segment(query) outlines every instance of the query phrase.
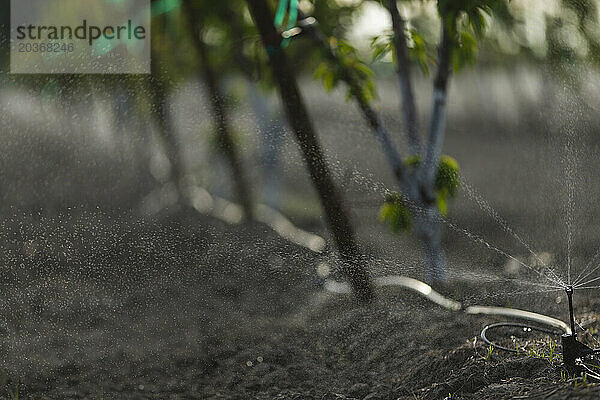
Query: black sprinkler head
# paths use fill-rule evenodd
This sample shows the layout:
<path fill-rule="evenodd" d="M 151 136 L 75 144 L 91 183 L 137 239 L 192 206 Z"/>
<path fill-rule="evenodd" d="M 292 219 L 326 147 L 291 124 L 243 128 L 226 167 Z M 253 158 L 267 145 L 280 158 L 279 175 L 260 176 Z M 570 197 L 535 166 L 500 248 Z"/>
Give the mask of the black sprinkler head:
<path fill-rule="evenodd" d="M 572 298 L 573 294 L 573 286 L 569 285 L 565 289 L 568 298 L 571 329 L 571 333 L 562 335 L 561 341 L 562 347 L 563 363 L 569 374 L 573 376 L 581 376 L 585 373 L 591 379 L 595 381 L 600 381 L 600 375 L 591 370 L 583 364 L 583 359 L 598 353 L 598 351 L 591 348 L 577 340 L 577 335 L 575 327 L 573 304 Z"/>
<path fill-rule="evenodd" d="M 573 290 L 573 285 L 570 285 L 566 286 L 565 290 L 568 295 L 572 294 L 574 289 Z"/>

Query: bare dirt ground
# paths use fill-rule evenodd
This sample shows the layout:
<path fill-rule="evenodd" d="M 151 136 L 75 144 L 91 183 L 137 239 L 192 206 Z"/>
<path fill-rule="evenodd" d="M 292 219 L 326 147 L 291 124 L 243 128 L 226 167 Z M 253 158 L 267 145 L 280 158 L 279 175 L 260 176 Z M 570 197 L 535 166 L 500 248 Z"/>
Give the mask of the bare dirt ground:
<path fill-rule="evenodd" d="M 0 398 L 9 399 L 18 387 L 19 398 L 171 399 L 365 399 L 518 398 L 598 398 L 600 387 L 573 387 L 561 374 L 560 362 L 526 355 L 491 354 L 478 338 L 479 330 L 494 319 L 452 313 L 403 290 L 380 290 L 378 300 L 369 306 L 359 306 L 351 296 L 325 294 L 313 269 L 319 259 L 306 250 L 288 244 L 261 225 L 242 228 L 183 211 L 150 222 L 77 211 L 51 219 L 36 215 L 8 219 L 3 226 L 2 263 L 4 267 L 0 316 L 3 385 Z M 577 310 L 597 309 L 598 301 L 579 300 Z M 462 286 L 460 294 L 479 293 L 477 286 Z"/>

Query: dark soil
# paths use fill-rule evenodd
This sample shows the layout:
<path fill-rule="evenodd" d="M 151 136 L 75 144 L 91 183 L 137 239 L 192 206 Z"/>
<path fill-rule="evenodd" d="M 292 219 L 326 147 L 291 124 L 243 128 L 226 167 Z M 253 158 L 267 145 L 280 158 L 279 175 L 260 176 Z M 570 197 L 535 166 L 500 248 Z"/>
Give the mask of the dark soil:
<path fill-rule="evenodd" d="M 211 218 L 180 211 L 145 222 L 127 216 L 75 210 L 52 217 L 17 214 L 2 225 L 0 320 L 0 366 L 3 376 L 0 399 L 12 399 L 18 388 L 18 398 L 163 399 L 417 399 L 599 398 L 600 387 L 573 384 L 561 373 L 560 360 L 494 352 L 489 356 L 487 347 L 477 338 L 482 327 L 494 319 L 449 312 L 402 289 L 378 290 L 378 299 L 369 306 L 358 305 L 352 296 L 325 294 L 314 271 L 320 257 L 280 239 L 264 226 L 230 226 Z M 465 297 L 478 293 L 478 285 L 461 284 L 447 289 Z M 591 311 L 598 302 L 585 300 L 577 305 L 594 327 Z"/>

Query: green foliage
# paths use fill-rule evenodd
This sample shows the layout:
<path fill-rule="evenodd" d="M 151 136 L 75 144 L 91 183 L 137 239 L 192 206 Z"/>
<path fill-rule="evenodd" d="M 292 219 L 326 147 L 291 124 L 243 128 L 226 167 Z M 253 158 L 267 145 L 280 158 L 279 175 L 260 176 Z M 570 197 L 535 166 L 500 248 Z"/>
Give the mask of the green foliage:
<path fill-rule="evenodd" d="M 447 155 L 442 155 L 439 162 L 434 187 L 435 192 L 440 194 L 444 199 L 453 199 L 457 194 L 460 186 L 459 171 L 459 164 L 455 159 Z M 407 158 L 404 162 L 407 167 L 417 168 L 420 164 L 422 158 L 418 155 L 414 155 Z"/>
<path fill-rule="evenodd" d="M 373 61 L 379 61 L 389 54 L 393 54 L 395 50 L 393 43 L 393 33 L 387 31 L 386 33 L 372 37 L 370 43 L 372 57 Z"/>
<path fill-rule="evenodd" d="M 479 24 L 484 21 L 482 13 L 491 14 L 499 4 L 504 2 L 506 0 L 438 0 L 437 5 L 439 16 L 458 18 L 462 12 L 471 20 L 473 24 Z"/>
<path fill-rule="evenodd" d="M 483 39 L 487 26 L 487 17 L 497 12 L 506 17 L 506 0 L 438 0 L 438 13 L 446 25 L 446 28 L 453 40 L 451 52 L 451 60 L 452 66 L 455 71 L 459 71 L 467 65 L 474 63 L 477 53 L 477 39 Z"/>
<path fill-rule="evenodd" d="M 330 62 L 324 61 L 317 68 L 314 73 L 314 78 L 321 81 L 324 87 L 328 92 L 332 90 L 336 87 L 339 82 L 340 78 L 338 69 L 333 65 Z"/>
<path fill-rule="evenodd" d="M 475 63 L 477 52 L 477 43 L 475 37 L 468 32 L 463 31 L 459 33 L 459 39 L 451 54 L 451 60 L 454 71 L 458 72 L 467 65 L 470 65 Z"/>
<path fill-rule="evenodd" d="M 370 68 L 359 59 L 356 49 L 347 42 L 330 37 L 330 46 L 336 57 L 335 63 L 329 60 L 321 63 L 317 68 L 314 74 L 315 79 L 320 79 L 326 90 L 329 91 L 333 90 L 344 77 L 348 77 L 357 84 L 357 88 L 349 87 L 347 95 L 348 99 L 354 96 L 358 96 L 368 102 L 372 101 L 376 96 L 376 91 L 373 78 L 374 74 Z"/>
<path fill-rule="evenodd" d="M 446 155 L 442 155 L 439 162 L 434 185 L 434 191 L 436 198 L 438 209 L 443 216 L 447 216 L 448 206 L 448 201 L 456 197 L 460 186 L 460 179 L 459 174 L 460 170 L 458 162 L 453 158 Z M 379 218 L 380 222 L 387 224 L 393 233 L 408 232 L 411 228 L 411 216 L 408 208 L 405 203 L 401 194 L 397 193 L 392 193 L 387 196 L 379 212 Z M 421 162 L 421 157 L 417 154 L 404 159 L 404 163 L 408 168 L 417 169 Z"/>
<path fill-rule="evenodd" d="M 445 198 L 452 199 L 457 195 L 460 184 L 459 173 L 459 166 L 457 161 L 453 158 L 446 155 L 442 155 L 438 167 L 435 183 L 435 189 L 437 192 L 442 193 Z"/>
<path fill-rule="evenodd" d="M 433 57 L 431 56 L 431 52 L 423 36 L 415 29 L 410 29 L 409 32 L 410 36 L 409 45 L 409 55 L 412 60 L 416 61 L 422 71 L 425 75 L 429 75 L 429 65 L 433 63 Z"/>
<path fill-rule="evenodd" d="M 491 361 L 493 353 L 493 349 L 494 350 L 492 345 L 489 345 L 487 349 L 486 348 L 486 353 L 484 357 L 485 360 L 487 361 Z"/>
<path fill-rule="evenodd" d="M 478 42 L 483 40 L 491 18 L 496 18 L 503 27 L 511 27 L 514 20 L 507 5 L 510 0 L 438 0 L 437 5 L 438 14 L 445 26 L 450 38 L 450 59 L 452 68 L 457 72 L 466 66 L 474 63 L 478 52 Z M 407 42 L 410 59 L 417 64 L 424 74 L 428 76 L 431 66 L 435 65 L 436 51 L 434 43 L 439 39 L 438 32 L 431 29 L 431 16 L 421 13 L 409 21 L 410 28 L 404 32 Z M 371 39 L 372 56 L 374 61 L 380 60 L 395 51 L 393 44 L 393 33 L 387 32 Z"/>
<path fill-rule="evenodd" d="M 429 75 L 429 66 L 434 62 L 432 55 L 433 51 L 431 47 L 426 41 L 424 37 L 415 29 L 410 29 L 405 32 L 410 59 L 418 65 L 424 75 Z M 394 52 L 395 48 L 393 44 L 393 32 L 388 32 L 374 37 L 371 40 L 372 57 L 373 61 L 379 61 L 390 53 L 394 62 L 396 61 Z"/>
<path fill-rule="evenodd" d="M 379 214 L 379 218 L 380 222 L 387 224 L 392 232 L 396 234 L 398 233 L 410 231 L 412 223 L 411 222 L 411 217 L 409 211 L 404 202 L 401 195 L 398 193 L 391 193 L 386 196 L 384 203 L 380 209 Z"/>

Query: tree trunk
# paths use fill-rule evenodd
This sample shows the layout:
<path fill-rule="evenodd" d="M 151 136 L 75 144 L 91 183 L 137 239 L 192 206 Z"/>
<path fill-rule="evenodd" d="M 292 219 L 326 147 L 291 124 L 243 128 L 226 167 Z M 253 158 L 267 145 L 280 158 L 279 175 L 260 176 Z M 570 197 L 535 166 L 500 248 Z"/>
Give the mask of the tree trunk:
<path fill-rule="evenodd" d="M 149 87 L 151 94 L 152 111 L 156 118 L 155 119 L 158 125 L 159 135 L 161 139 L 168 159 L 170 164 L 170 176 L 176 186 L 180 200 L 185 196 L 185 189 L 183 186 L 183 178 L 184 174 L 179 145 L 174 130 L 174 126 L 169 108 L 167 92 L 166 88 L 160 83 L 160 78 L 156 77 L 151 77 Z"/>
<path fill-rule="evenodd" d="M 169 98 L 169 88 L 166 82 L 160 67 L 160 61 L 161 55 L 154 50 L 160 47 L 155 41 L 159 39 L 163 35 L 154 35 L 153 38 L 151 57 L 151 75 L 144 82 L 147 86 L 152 113 L 158 126 L 159 136 L 163 144 L 166 155 L 170 165 L 170 179 L 174 182 L 179 197 L 178 201 L 185 200 L 186 195 L 186 189 L 183 185 L 184 170 L 180 148 L 175 132 L 174 125 L 170 111 L 168 102 Z M 162 30 L 161 34 L 165 33 L 165 18 L 164 14 L 153 20 L 152 29 L 155 32 Z"/>
<path fill-rule="evenodd" d="M 240 203 L 244 211 L 244 215 L 247 220 L 253 220 L 254 216 L 253 203 L 247 179 L 243 170 L 241 159 L 234 141 L 227 115 L 226 106 L 224 102 L 224 97 L 219 86 L 216 72 L 211 66 L 206 45 L 202 38 L 202 32 L 201 23 L 191 4 L 186 0 L 184 5 L 192 33 L 192 41 L 200 57 L 202 77 L 208 88 L 208 96 L 210 100 L 213 113 L 219 148 L 227 160 L 230 167 L 237 199 Z"/>
<path fill-rule="evenodd" d="M 364 260 L 359 250 L 349 216 L 344 208 L 340 194 L 332 179 L 331 174 L 301 95 L 295 78 L 287 59 L 280 46 L 281 37 L 273 26 L 273 16 L 266 0 L 247 0 L 250 12 L 260 33 L 263 42 L 267 51 L 273 76 L 277 84 L 289 121 L 301 149 L 313 183 L 317 189 L 324 211 L 327 222 L 344 264 L 344 272 L 358 297 L 364 301 L 370 301 L 374 295 L 371 281 L 364 267 Z"/>
<path fill-rule="evenodd" d="M 420 239 L 423 248 L 426 280 L 430 283 L 445 281 L 445 259 L 441 245 L 441 218 L 435 202 L 436 197 L 432 196 L 433 201 L 425 201 L 420 185 L 419 172 L 411 172 L 405 168 L 400 155 L 395 148 L 387 131 L 375 109 L 366 101 L 358 84 L 350 72 L 344 69 L 323 33 L 319 30 L 316 23 L 306 23 L 307 17 L 299 10 L 300 25 L 307 34 L 325 51 L 325 55 L 333 62 L 342 67 L 340 78 L 350 87 L 350 92 L 356 101 L 364 117 L 380 143 L 400 188 L 409 201 L 409 207 L 414 220 L 415 235 Z M 409 142 L 413 142 L 412 151 L 420 146 L 420 137 L 418 133 L 416 106 L 407 105 L 406 102 L 414 104 L 414 98 L 410 95 L 405 98 L 404 116 L 406 120 L 407 128 L 411 127 L 409 134 Z M 405 67 L 399 70 L 398 75 L 408 73 L 409 69 Z M 400 80 L 406 82 L 406 87 L 410 89 L 410 78 L 403 78 Z"/>
<path fill-rule="evenodd" d="M 262 169 L 263 187 L 263 200 L 269 206 L 275 209 L 280 209 L 280 193 L 281 187 L 280 182 L 279 159 L 286 133 L 286 126 L 279 116 L 277 111 L 269 110 L 269 104 L 259 92 L 257 79 L 254 72 L 254 62 L 244 54 L 242 41 L 237 41 L 232 45 L 233 57 L 238 67 L 246 78 L 248 85 L 248 96 L 251 107 L 256 118 L 260 132 L 260 160 Z M 233 37 L 244 38 L 243 16 L 232 3 L 231 7 L 225 9 L 225 16 L 230 22 L 230 27 Z"/>
<path fill-rule="evenodd" d="M 446 282 L 446 264 L 441 242 L 441 227 L 439 222 L 435 221 L 428 221 L 427 225 L 422 228 L 423 230 L 422 246 L 423 250 L 425 263 L 427 267 L 425 273 L 425 281 L 434 285 Z"/>
<path fill-rule="evenodd" d="M 431 120 L 424 160 L 420 165 L 417 178 L 420 192 L 421 202 L 426 212 L 426 218 L 420 221 L 421 226 L 417 227 L 423 246 L 427 270 L 426 275 L 429 282 L 434 283 L 438 281 L 445 282 L 446 278 L 445 258 L 441 245 L 441 216 L 436 204 L 434 186 L 443 145 L 446 119 L 446 100 L 448 83 L 451 71 L 450 57 L 452 47 L 455 39 L 450 25 L 455 23 L 454 17 L 450 20 L 446 17 L 442 17 L 441 37 L 438 60 L 438 70 L 434 82 L 433 101 L 431 115 Z"/>
<path fill-rule="evenodd" d="M 420 167 L 420 181 L 422 193 L 427 203 L 432 203 L 436 200 L 433 191 L 433 187 L 442 150 L 445 130 L 446 114 L 446 104 L 447 90 L 451 69 L 450 61 L 451 51 L 454 42 L 454 38 L 447 18 L 442 18 L 442 26 L 441 41 L 439 49 L 439 57 L 438 70 L 434 82 L 433 100 L 430 126 L 425 157 Z"/>
<path fill-rule="evenodd" d="M 406 23 L 401 16 L 397 7 L 396 0 L 388 0 L 388 9 L 392 18 L 392 22 L 394 34 L 394 42 L 397 65 L 397 75 L 400 87 L 401 98 L 403 105 L 402 109 L 406 126 L 409 149 L 411 154 L 421 154 L 421 140 L 418 123 L 418 117 L 412 84 L 408 51 L 408 47 L 405 34 L 406 27 Z"/>

